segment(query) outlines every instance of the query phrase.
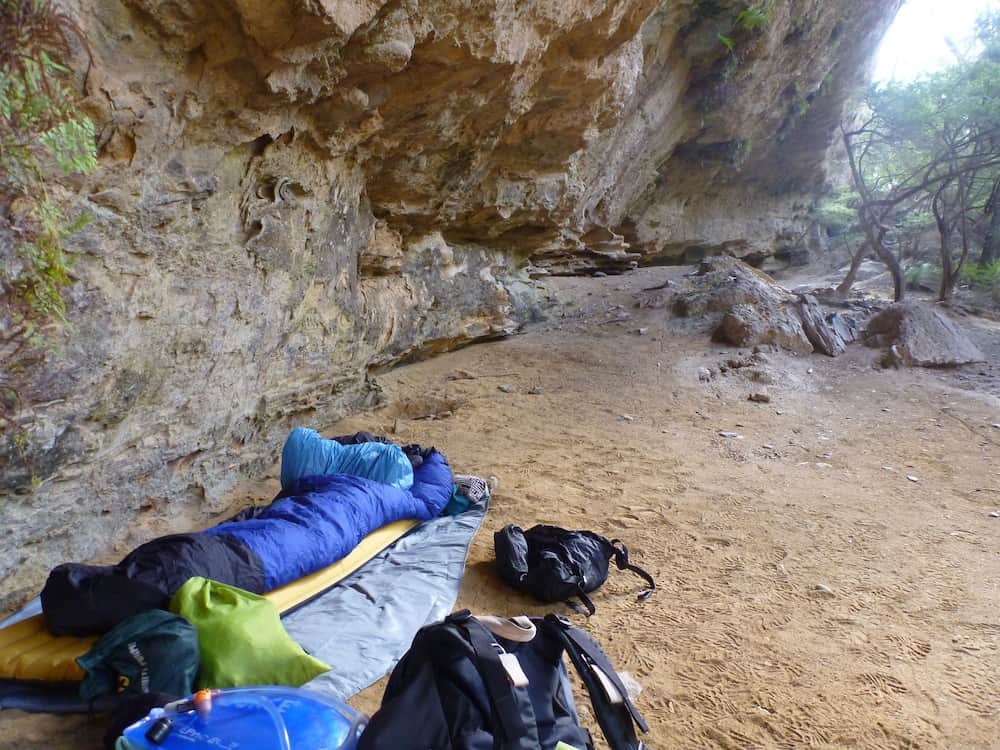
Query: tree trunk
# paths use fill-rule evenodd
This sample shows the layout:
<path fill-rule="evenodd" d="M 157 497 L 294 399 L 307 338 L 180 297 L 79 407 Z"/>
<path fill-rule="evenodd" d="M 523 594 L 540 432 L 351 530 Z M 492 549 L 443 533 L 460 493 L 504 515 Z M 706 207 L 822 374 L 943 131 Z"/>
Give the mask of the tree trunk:
<path fill-rule="evenodd" d="M 902 267 L 897 257 L 887 248 L 882 244 L 881 239 L 875 246 L 878 257 L 888 268 L 893 278 L 894 288 L 894 300 L 898 302 L 903 300 L 905 292 L 905 287 Z M 880 230 L 880 239 L 884 234 L 884 230 Z"/>
<path fill-rule="evenodd" d="M 959 177 L 959 189 L 958 202 L 960 213 L 958 225 L 961 241 L 961 252 L 957 263 L 949 280 L 948 287 L 945 291 L 945 298 L 950 298 L 956 286 L 969 255 L 970 245 L 968 217 L 969 205 L 969 185 L 966 177 Z"/>
<path fill-rule="evenodd" d="M 876 214 L 872 205 L 872 197 L 860 169 L 851 136 L 841 124 L 841 131 L 855 187 L 861 198 L 861 204 L 857 209 L 859 219 L 869 246 L 875 254 L 888 268 L 893 278 L 894 288 L 894 299 L 898 302 L 904 298 L 905 290 L 902 268 L 898 259 L 884 244 L 884 239 L 887 229 L 883 224 L 882 219 L 891 208 L 884 210 L 881 215 Z"/>
<path fill-rule="evenodd" d="M 835 290 L 836 296 L 840 299 L 845 299 L 847 298 L 854 283 L 861 264 L 869 256 L 869 246 L 864 243 L 852 257 L 851 264 L 847 273 L 842 281 Z"/>
<path fill-rule="evenodd" d="M 985 235 L 982 253 L 979 260 L 979 266 L 986 266 L 1000 259 L 1000 179 L 994 185 L 990 198 L 987 204 L 987 210 L 989 221 Z"/>
<path fill-rule="evenodd" d="M 944 183 L 937 192 L 932 202 L 932 208 L 939 237 L 939 253 L 942 271 L 939 289 L 938 299 L 943 301 L 947 298 L 953 272 L 950 242 L 950 229 L 948 221 L 948 208 L 945 193 L 948 183 Z"/>
<path fill-rule="evenodd" d="M 943 301 L 947 300 L 954 286 L 954 280 L 955 272 L 952 261 L 949 238 L 944 234 L 941 235 L 941 250 L 942 272 L 938 297 L 939 301 Z"/>

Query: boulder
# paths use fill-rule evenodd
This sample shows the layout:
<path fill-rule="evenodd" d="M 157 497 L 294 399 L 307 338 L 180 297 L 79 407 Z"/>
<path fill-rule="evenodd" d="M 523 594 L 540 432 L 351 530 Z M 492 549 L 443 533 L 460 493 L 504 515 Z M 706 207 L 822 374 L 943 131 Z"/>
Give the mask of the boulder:
<path fill-rule="evenodd" d="M 985 361 L 983 353 L 955 323 L 929 304 L 917 302 L 905 302 L 895 304 L 875 316 L 869 321 L 864 334 L 865 343 L 870 347 L 889 348 L 892 361 L 901 365 L 929 367 L 950 367 Z"/>
<path fill-rule="evenodd" d="M 771 277 L 739 260 L 729 257 L 714 257 L 702 262 L 696 275 L 687 278 L 682 286 L 673 291 L 673 312 L 682 317 L 705 317 L 715 323 L 712 336 L 715 341 L 741 347 L 748 347 L 766 344 L 801 353 L 820 352 L 829 356 L 836 356 L 844 351 L 846 344 L 836 327 L 828 323 L 818 302 L 810 295 L 795 295 L 777 283 Z"/>
<path fill-rule="evenodd" d="M 726 256 L 717 256 L 702 261 L 695 276 L 688 278 L 674 299 L 673 312 L 681 317 L 700 317 L 713 313 L 726 313 L 735 306 L 743 304 L 757 307 L 776 308 L 796 300 L 795 296 L 775 282 L 770 276 L 737 259 Z"/>
<path fill-rule="evenodd" d="M 794 352 L 809 353 L 813 351 L 814 347 L 805 334 L 802 322 L 792 306 L 760 307 L 747 304 L 737 304 L 725 313 L 713 333 L 713 340 L 739 347 L 749 347 L 761 344 L 771 344 Z"/>

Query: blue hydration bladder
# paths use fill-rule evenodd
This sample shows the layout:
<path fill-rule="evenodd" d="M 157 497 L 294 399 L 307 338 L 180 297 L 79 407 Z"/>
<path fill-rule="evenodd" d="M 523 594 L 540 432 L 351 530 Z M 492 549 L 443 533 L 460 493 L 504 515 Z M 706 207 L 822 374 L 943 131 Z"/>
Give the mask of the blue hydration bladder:
<path fill-rule="evenodd" d="M 296 750 L 300 748 L 322 748 L 326 750 L 354 750 L 357 741 L 367 722 L 367 717 L 342 702 L 312 690 L 275 686 L 264 686 L 215 690 L 209 707 L 196 710 L 190 701 L 154 709 L 144 718 L 128 727 L 118 741 L 117 750 L 223 750 L 227 749 L 280 750 Z"/>

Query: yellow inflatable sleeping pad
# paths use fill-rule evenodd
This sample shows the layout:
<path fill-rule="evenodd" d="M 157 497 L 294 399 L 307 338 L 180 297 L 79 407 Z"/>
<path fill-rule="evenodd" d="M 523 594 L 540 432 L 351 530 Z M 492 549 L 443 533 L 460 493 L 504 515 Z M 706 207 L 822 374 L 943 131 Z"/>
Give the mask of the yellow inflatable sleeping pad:
<path fill-rule="evenodd" d="M 90 649 L 99 636 L 55 636 L 48 631 L 44 615 L 36 615 L 0 630 L 0 679 L 8 679 L 56 682 L 81 681 L 85 675 L 75 661 Z M 332 565 L 265 594 L 265 598 L 270 600 L 282 614 L 321 593 L 346 577 L 418 524 L 417 520 L 402 520 L 385 525 L 365 537 L 348 555 Z"/>

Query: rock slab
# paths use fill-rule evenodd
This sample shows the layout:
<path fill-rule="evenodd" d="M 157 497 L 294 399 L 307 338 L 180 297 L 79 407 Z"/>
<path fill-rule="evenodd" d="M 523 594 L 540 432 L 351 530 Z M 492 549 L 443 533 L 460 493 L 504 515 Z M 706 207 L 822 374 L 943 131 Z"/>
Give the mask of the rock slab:
<path fill-rule="evenodd" d="M 846 350 L 846 344 L 835 325 L 831 325 L 823 315 L 815 298 L 810 295 L 800 295 L 797 305 L 797 309 L 806 336 L 816 351 L 831 357 L 837 356 Z"/>

